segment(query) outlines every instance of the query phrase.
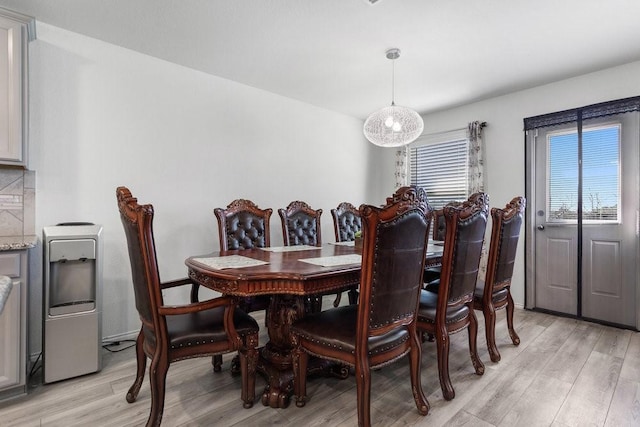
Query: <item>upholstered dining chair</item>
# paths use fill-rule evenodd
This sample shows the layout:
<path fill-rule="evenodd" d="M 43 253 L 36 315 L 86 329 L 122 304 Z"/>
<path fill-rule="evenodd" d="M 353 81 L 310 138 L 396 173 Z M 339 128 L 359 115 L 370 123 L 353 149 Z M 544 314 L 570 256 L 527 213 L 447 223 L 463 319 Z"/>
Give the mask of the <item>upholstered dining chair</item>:
<path fill-rule="evenodd" d="M 445 237 L 446 224 L 444 214 L 444 209 L 440 209 L 434 210 L 433 217 L 433 227 L 432 231 L 433 235 L 433 241 L 444 241 Z"/>
<path fill-rule="evenodd" d="M 382 208 L 366 205 L 360 207 L 363 229 L 363 245 L 360 296 L 358 305 L 346 305 L 305 316 L 294 323 L 291 328 L 295 345 L 293 356 L 294 374 L 294 390 L 297 406 L 304 406 L 306 402 L 306 372 L 309 355 L 341 362 L 354 367 L 357 387 L 357 403 L 358 425 L 370 426 L 371 370 L 397 360 L 405 355 L 409 355 L 410 375 L 414 400 L 420 414 L 426 415 L 430 407 L 422 389 L 420 376 L 421 344 L 416 327 L 416 312 L 419 294 L 422 287 L 422 277 L 430 228 L 431 212 L 424 189 L 416 187 L 403 187 L 398 190 Z"/>
<path fill-rule="evenodd" d="M 362 223 L 359 211 L 355 206 L 348 202 L 342 202 L 335 208 L 331 209 L 331 213 L 333 220 L 335 236 L 336 242 L 354 241 L 356 232 L 361 231 L 362 227 Z"/>
<path fill-rule="evenodd" d="M 154 213 L 152 204 L 140 205 L 126 187 L 118 187 L 116 193 L 118 206 L 127 241 L 132 275 L 135 303 L 142 325 L 136 341 L 137 375 L 125 398 L 130 404 L 136 400 L 144 378 L 147 358 L 152 359 L 149 371 L 151 394 L 151 411 L 146 426 L 160 426 L 164 405 L 166 375 L 170 364 L 184 359 L 224 354 L 238 351 L 240 358 L 242 385 L 241 398 L 245 408 L 252 407 L 255 397 L 255 368 L 258 356 L 257 348 L 259 327 L 254 319 L 236 307 L 236 299 L 225 296 L 201 302 L 184 305 L 164 305 L 162 290 L 192 283 L 189 279 L 183 279 L 167 282 L 160 282 L 152 225 Z"/>
<path fill-rule="evenodd" d="M 443 208 L 434 210 L 433 215 L 433 227 L 432 225 L 433 240 L 443 242 L 445 238 L 446 225 Z M 424 279 L 425 285 L 440 280 L 441 270 L 441 266 L 436 267 L 432 267 L 425 269 Z M 460 206 L 463 202 L 455 201 L 451 201 L 444 206 Z M 437 283 L 433 285 L 437 287 Z"/>
<path fill-rule="evenodd" d="M 422 289 L 418 311 L 418 330 L 436 338 L 439 379 L 444 398 L 449 401 L 456 396 L 449 375 L 449 335 L 468 328 L 471 360 L 477 375 L 484 374 L 484 366 L 477 353 L 477 333 L 478 325 L 473 306 L 473 299 L 479 267 L 488 213 L 488 196 L 483 193 L 476 193 L 459 207 L 447 206 L 443 208 L 446 225 L 446 232 L 443 255 L 442 272 L 437 292 Z"/>
<path fill-rule="evenodd" d="M 285 246 L 297 246 L 301 245 L 318 246 L 322 246 L 321 229 L 321 219 L 322 209 L 313 210 L 306 202 L 300 201 L 292 201 L 287 207 L 278 209 L 282 225 L 283 241 Z M 322 295 L 308 297 L 308 302 L 312 311 L 320 311 L 322 307 Z"/>
<path fill-rule="evenodd" d="M 335 208 L 331 209 L 331 213 L 333 220 L 335 236 L 336 242 L 346 242 L 355 240 L 355 234 L 363 229 L 359 211 L 355 206 L 348 202 L 342 202 Z M 357 299 L 358 295 L 357 288 L 353 288 L 348 291 L 349 303 L 353 304 L 357 303 Z M 338 293 L 333 304 L 335 308 L 340 304 L 342 293 Z"/>
<path fill-rule="evenodd" d="M 300 201 L 292 201 L 287 207 L 278 209 L 278 212 L 281 219 L 284 245 L 289 246 L 305 245 L 318 246 L 322 246 L 321 229 L 321 219 L 322 209 L 313 210 L 307 203 Z"/>
<path fill-rule="evenodd" d="M 219 246 L 221 251 L 248 249 L 256 247 L 270 247 L 270 220 L 272 209 L 261 209 L 252 201 L 245 199 L 236 199 L 227 205 L 226 209 L 216 207 L 214 211 L 218 224 Z M 246 301 L 243 309 L 247 312 L 265 309 L 264 304 L 258 302 Z M 199 285 L 195 283 L 192 288 L 191 301 L 197 303 Z"/>
<path fill-rule="evenodd" d="M 496 310 L 506 308 L 508 330 L 512 343 L 516 346 L 520 344 L 520 339 L 515 331 L 513 322 L 514 304 L 510 291 L 516 253 L 526 202 L 525 197 L 519 196 L 512 199 L 503 209 L 491 208 L 492 228 L 486 275 L 484 281 L 478 280 L 474 296 L 474 308 L 483 312 L 485 323 L 485 332 L 488 350 L 492 361 L 497 363 L 501 357 L 496 344 L 495 332 Z"/>
<path fill-rule="evenodd" d="M 266 247 L 270 247 L 270 219 L 273 211 L 271 208 L 261 209 L 252 201 L 245 199 L 237 199 L 228 204 L 226 208 L 215 208 L 214 213 L 218 223 L 219 246 L 221 251 L 246 249 Z M 240 308 L 247 313 L 263 310 L 267 311 L 270 303 L 270 295 L 238 298 Z M 212 360 L 214 371 L 220 372 L 222 364 L 222 355 L 215 355 Z M 194 284 L 192 288 L 192 302 L 197 302 L 198 285 Z M 235 357 L 232 363 L 232 372 L 237 372 L 237 360 Z"/>
<path fill-rule="evenodd" d="M 218 208 L 213 209 L 218 222 L 220 251 L 270 247 L 270 219 L 272 212 L 272 208 L 261 209 L 252 201 L 244 199 L 236 199 L 229 204 L 226 209 Z M 270 301 L 269 296 L 242 298 L 240 307 L 246 312 L 250 312 L 267 309 Z"/>

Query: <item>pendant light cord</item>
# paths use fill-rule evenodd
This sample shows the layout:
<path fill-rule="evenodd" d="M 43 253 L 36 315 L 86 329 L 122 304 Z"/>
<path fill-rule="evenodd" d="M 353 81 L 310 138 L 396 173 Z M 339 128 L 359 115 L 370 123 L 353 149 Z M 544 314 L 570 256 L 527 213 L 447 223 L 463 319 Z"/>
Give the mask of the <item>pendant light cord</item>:
<path fill-rule="evenodd" d="M 392 104 L 390 105 L 394 106 L 395 104 L 395 59 L 392 59 Z"/>

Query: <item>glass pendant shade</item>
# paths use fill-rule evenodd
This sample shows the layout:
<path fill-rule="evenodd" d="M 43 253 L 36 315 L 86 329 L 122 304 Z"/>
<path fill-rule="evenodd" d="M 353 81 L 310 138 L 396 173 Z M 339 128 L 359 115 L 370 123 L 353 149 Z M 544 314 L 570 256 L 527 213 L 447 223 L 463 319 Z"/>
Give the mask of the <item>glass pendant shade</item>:
<path fill-rule="evenodd" d="M 395 79 L 395 67 L 393 67 L 392 80 L 392 102 L 390 107 L 386 107 L 370 115 L 366 120 L 364 124 L 363 132 L 366 138 L 373 144 L 383 147 L 397 147 L 409 144 L 414 141 L 422 134 L 424 126 L 423 120 L 419 114 L 410 108 L 395 105 L 394 99 Z M 400 57 L 400 49 L 393 48 L 386 51 L 386 58 L 392 60 L 393 65 L 395 60 Z"/>
<path fill-rule="evenodd" d="M 366 138 L 373 144 L 383 147 L 399 147 L 410 143 L 414 141 L 422 134 L 424 127 L 424 122 L 420 115 L 416 112 L 406 107 L 394 105 L 391 105 L 371 114 L 365 121 L 363 131 Z"/>

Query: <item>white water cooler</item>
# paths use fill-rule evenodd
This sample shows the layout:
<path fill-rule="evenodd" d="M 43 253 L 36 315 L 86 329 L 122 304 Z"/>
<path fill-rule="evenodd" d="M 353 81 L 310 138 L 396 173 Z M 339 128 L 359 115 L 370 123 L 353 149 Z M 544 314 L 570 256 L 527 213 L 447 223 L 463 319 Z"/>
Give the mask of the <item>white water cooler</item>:
<path fill-rule="evenodd" d="M 88 223 L 63 223 L 57 225 L 43 228 L 43 355 L 43 378 L 45 383 L 53 382 L 99 371 L 102 367 L 101 347 L 102 335 L 102 257 L 101 226 Z"/>

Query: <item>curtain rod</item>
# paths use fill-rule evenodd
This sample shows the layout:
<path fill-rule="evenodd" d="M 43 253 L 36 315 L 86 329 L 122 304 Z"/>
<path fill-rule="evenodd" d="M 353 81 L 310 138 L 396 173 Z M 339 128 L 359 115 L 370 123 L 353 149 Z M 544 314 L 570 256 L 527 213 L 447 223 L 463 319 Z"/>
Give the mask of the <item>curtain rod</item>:
<path fill-rule="evenodd" d="M 425 134 L 421 135 L 421 137 L 433 137 L 438 135 L 445 134 L 453 132 L 466 131 L 468 130 L 468 127 L 460 127 L 462 128 L 457 128 L 433 133 Z M 486 121 L 482 121 L 484 122 L 480 122 L 480 127 L 483 128 L 487 127 L 488 125 Z"/>

